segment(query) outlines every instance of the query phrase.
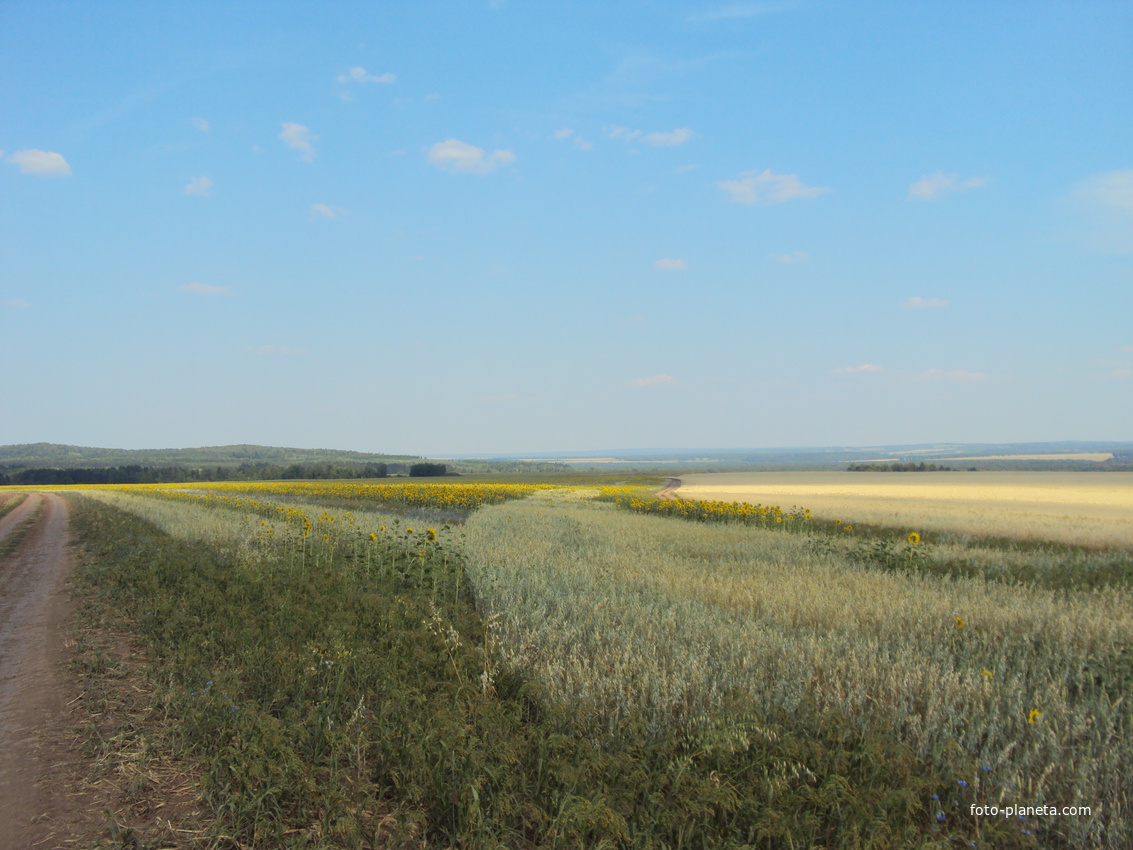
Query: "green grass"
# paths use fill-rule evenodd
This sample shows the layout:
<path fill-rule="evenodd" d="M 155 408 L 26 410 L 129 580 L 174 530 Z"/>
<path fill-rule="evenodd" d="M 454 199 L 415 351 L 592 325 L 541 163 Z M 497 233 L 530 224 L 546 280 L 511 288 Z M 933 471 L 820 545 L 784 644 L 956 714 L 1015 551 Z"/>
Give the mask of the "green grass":
<path fill-rule="evenodd" d="M 520 664 L 503 615 L 490 609 L 491 583 L 471 584 L 462 558 L 393 545 L 374 559 L 339 541 L 262 535 L 259 516 L 214 505 L 215 521 L 201 540 L 204 513 L 179 524 L 180 504 L 156 504 L 149 521 L 102 501 L 77 501 L 72 524 L 84 551 L 79 577 L 83 594 L 137 632 L 153 662 L 150 674 L 171 754 L 198 763 L 204 795 L 215 816 L 212 846 L 303 847 L 947 847 L 976 837 L 977 826 L 964 815 L 970 795 L 994 793 L 992 784 L 958 791 L 957 777 L 980 777 L 974 754 L 946 746 L 927 756 L 885 730 L 865 728 L 853 714 L 806 695 L 788 705 L 756 705 L 742 686 L 716 692 L 712 712 L 661 717 L 647 704 L 612 712 L 604 697 L 562 701 L 541 666 Z M 1035 846 L 1014 824 L 991 822 L 978 833 L 985 846 Z M 555 507 L 563 522 L 584 529 L 585 504 Z M 572 542 L 571 558 L 585 562 L 601 528 Z M 514 504 L 489 509 L 501 522 L 512 511 L 547 508 Z M 140 498 L 115 502 L 135 510 L 159 501 Z"/>

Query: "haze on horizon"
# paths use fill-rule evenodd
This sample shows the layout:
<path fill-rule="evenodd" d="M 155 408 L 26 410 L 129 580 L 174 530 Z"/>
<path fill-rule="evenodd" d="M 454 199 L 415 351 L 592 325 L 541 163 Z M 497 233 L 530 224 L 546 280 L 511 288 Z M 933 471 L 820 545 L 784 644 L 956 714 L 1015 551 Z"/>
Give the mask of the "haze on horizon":
<path fill-rule="evenodd" d="M 559 7 L 508 0 L 312 6 L 295 2 L 79 3 L 49 0 L 0 6 L 0 445 L 43 442 L 142 449 L 247 443 L 425 455 L 583 451 L 603 446 L 829 446 L 1130 439 L 1133 395 L 1133 7 L 1128 2 L 956 4 L 794 2 L 573 4 Z"/>

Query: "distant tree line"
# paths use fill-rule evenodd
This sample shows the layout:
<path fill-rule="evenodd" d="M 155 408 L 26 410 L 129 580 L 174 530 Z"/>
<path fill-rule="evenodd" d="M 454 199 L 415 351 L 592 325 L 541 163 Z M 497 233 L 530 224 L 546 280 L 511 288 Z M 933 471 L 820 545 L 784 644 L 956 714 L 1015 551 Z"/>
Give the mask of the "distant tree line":
<path fill-rule="evenodd" d="M 954 471 L 951 467 L 934 464 L 907 462 L 895 462 L 893 463 L 851 463 L 846 471 L 855 472 L 919 472 Z"/>
<path fill-rule="evenodd" d="M 0 470 L 0 485 L 35 486 L 79 484 L 121 484 L 308 479 L 348 479 L 385 478 L 392 474 L 413 474 L 409 465 L 380 463 L 341 464 L 328 463 L 260 464 L 247 463 L 227 466 L 185 466 L 173 465 L 159 466 L 129 465 L 94 468 L 54 468 L 46 467 Z"/>
<path fill-rule="evenodd" d="M 409 468 L 409 475 L 412 477 L 424 477 L 443 476 L 447 474 L 447 465 L 442 463 L 414 463 Z"/>

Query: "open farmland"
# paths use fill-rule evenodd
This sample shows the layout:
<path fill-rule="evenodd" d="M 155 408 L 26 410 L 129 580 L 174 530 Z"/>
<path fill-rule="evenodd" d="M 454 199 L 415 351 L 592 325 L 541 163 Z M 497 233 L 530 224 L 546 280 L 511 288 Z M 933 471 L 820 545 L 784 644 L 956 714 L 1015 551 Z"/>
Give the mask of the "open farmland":
<path fill-rule="evenodd" d="M 1079 546 L 1133 548 L 1133 473 L 1021 472 L 953 472 L 930 473 L 840 472 L 780 472 L 693 474 L 684 476 L 677 496 L 687 499 L 807 506 L 815 517 L 891 527 L 909 527 L 975 537 L 1008 537 L 1037 541 L 1051 541 Z"/>
<path fill-rule="evenodd" d="M 1031 551 L 1000 541 L 941 539 L 908 525 L 893 539 L 859 538 L 776 499 L 764 512 L 710 504 L 657 502 L 647 489 L 516 484 L 287 482 L 207 485 L 82 487 L 72 499 L 86 622 L 101 624 L 78 640 L 92 715 L 137 718 L 98 733 L 85 745 L 117 768 L 99 781 L 129 781 L 135 809 L 139 776 L 161 776 L 169 764 L 190 765 L 203 807 L 212 813 L 206 846 L 402 847 L 1127 847 L 1131 839 L 1133 686 L 1133 605 L 1127 552 Z M 144 687 L 131 687 L 151 700 L 129 711 L 95 698 L 108 663 L 97 629 L 129 628 L 151 660 Z M 971 805 L 1090 806 L 1090 814 L 1015 819 L 975 817 Z M 169 824 L 150 838 L 177 842 Z"/>

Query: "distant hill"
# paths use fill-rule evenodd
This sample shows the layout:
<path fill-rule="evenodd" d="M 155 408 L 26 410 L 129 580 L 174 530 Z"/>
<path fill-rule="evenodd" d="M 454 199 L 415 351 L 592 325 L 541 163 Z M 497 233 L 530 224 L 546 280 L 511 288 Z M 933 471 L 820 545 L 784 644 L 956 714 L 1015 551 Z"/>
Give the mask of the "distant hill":
<path fill-rule="evenodd" d="M 433 475 L 435 471 L 421 472 L 425 468 L 444 468 L 448 474 L 481 473 L 512 473 L 527 474 L 563 471 L 564 465 L 546 461 L 527 462 L 502 459 L 447 460 L 429 465 L 423 457 L 338 450 L 244 445 L 167 449 L 117 449 L 41 443 L 0 446 L 0 484 L 25 485 L 89 483 L 157 483 L 232 480 L 382 478 L 392 475 Z"/>
<path fill-rule="evenodd" d="M 67 468 L 92 468 L 129 465 L 159 466 L 176 465 L 194 465 L 227 466 L 245 464 L 368 463 L 412 462 L 422 460 L 420 456 L 382 454 L 339 450 L 260 446 L 247 444 L 209 447 L 166 449 L 116 449 L 45 443 L 0 446 L 0 466 L 11 468 L 42 467 Z"/>

